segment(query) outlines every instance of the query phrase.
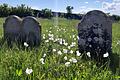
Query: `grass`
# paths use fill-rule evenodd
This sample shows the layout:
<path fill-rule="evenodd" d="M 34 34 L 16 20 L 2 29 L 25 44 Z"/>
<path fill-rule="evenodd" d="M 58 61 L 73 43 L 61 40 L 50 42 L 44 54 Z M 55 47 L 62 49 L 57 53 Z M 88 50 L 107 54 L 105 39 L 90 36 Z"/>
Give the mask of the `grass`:
<path fill-rule="evenodd" d="M 41 45 L 39 48 L 21 50 L 23 49 L 18 49 L 15 44 L 12 49 L 11 49 L 6 46 L 6 44 L 2 44 L 2 47 L 0 47 L 0 80 L 119 80 L 120 78 L 120 63 L 119 59 L 120 61 L 119 55 L 120 57 L 120 43 L 118 44 L 117 44 L 120 40 L 120 22 L 114 23 L 113 25 L 112 32 L 112 46 L 114 57 L 113 64 L 116 66 L 112 67 L 115 69 L 114 74 L 111 70 L 108 65 L 107 67 L 103 69 L 103 67 L 97 67 L 95 62 L 94 62 L 90 60 L 82 60 L 81 57 L 76 55 L 76 51 L 78 50 L 77 43 L 77 24 L 81 21 L 77 20 L 68 20 L 63 18 L 59 18 L 58 20 L 58 24 L 56 24 L 56 19 L 50 19 L 52 20 L 46 19 L 38 19 L 42 27 L 42 37 L 43 37 Z M 3 34 L 3 30 L 2 26 L 4 22 L 5 19 L 4 18 L 0 18 L 0 39 L 2 38 Z M 32 73 L 28 74 L 26 72 L 27 67 L 28 69 L 32 69 Z M 61 44 L 61 40 L 65 42 L 63 43 L 68 43 L 68 45 L 66 44 Z M 71 62 L 68 60 L 73 60 L 71 59 L 75 59 Z M 67 60 L 64 59 L 64 57 L 67 57 Z M 65 63 L 67 62 L 70 62 L 70 64 Z M 73 45 L 73 47 L 70 47 L 70 45 Z M 65 52 L 67 49 L 67 53 Z M 45 55 L 46 53 L 46 57 Z"/>

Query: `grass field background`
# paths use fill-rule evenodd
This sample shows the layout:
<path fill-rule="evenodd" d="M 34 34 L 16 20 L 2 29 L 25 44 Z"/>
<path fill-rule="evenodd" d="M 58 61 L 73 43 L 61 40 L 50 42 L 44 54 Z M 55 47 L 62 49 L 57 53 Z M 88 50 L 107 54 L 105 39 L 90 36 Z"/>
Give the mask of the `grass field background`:
<path fill-rule="evenodd" d="M 119 80 L 120 78 L 120 22 L 114 23 L 113 22 L 112 31 L 112 48 L 114 56 L 114 59 L 113 64 L 115 64 L 115 67 L 113 67 L 117 70 L 113 73 L 109 67 L 107 67 L 103 69 L 101 65 L 101 67 L 97 67 L 95 62 L 88 60 L 86 61 L 81 59 L 81 56 L 77 55 L 76 52 L 77 50 L 78 52 L 77 41 L 77 26 L 80 21 L 78 20 L 68 20 L 63 18 L 59 18 L 58 21 L 54 18 L 52 19 L 41 19 L 39 18 L 38 20 L 42 27 L 42 42 L 40 47 L 38 48 L 25 50 L 19 49 L 16 46 L 16 45 L 11 49 L 6 46 L 6 44 L 0 43 L 3 46 L 0 46 L 0 80 L 57 80 L 55 79 L 60 80 Z M 5 18 L 0 18 L 0 42 L 3 36 L 3 24 L 5 20 Z M 28 69 L 32 69 L 32 73 L 28 74 L 26 72 L 27 67 Z M 63 42 L 64 42 L 64 44 L 60 43 Z"/>

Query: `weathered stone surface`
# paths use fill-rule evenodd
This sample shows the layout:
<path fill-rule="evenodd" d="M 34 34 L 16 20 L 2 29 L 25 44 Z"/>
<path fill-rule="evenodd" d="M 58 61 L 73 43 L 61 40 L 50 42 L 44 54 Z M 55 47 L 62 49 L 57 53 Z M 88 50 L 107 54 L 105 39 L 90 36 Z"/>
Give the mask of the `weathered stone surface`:
<path fill-rule="evenodd" d="M 7 17 L 4 24 L 3 23 L 4 34 L 4 38 L 7 42 L 9 46 L 12 46 L 13 42 L 18 41 L 18 40 L 20 36 L 21 24 L 22 20 L 17 16 L 14 15 Z"/>
<path fill-rule="evenodd" d="M 27 44 L 30 46 L 39 46 L 40 45 L 41 37 L 41 27 L 38 22 L 36 18 L 28 16 L 29 17 L 24 18 L 22 22 L 22 28 L 23 38 L 23 42 L 29 43 Z"/>
<path fill-rule="evenodd" d="M 91 11 L 86 14 L 78 25 L 78 34 L 79 38 L 78 42 L 79 50 L 81 53 L 86 52 L 90 52 L 91 57 L 96 58 L 101 58 L 104 56 L 102 55 L 108 52 L 110 56 L 111 52 L 112 40 L 112 23 L 108 16 L 106 14 L 101 11 L 96 10 L 92 10 L 94 11 Z"/>

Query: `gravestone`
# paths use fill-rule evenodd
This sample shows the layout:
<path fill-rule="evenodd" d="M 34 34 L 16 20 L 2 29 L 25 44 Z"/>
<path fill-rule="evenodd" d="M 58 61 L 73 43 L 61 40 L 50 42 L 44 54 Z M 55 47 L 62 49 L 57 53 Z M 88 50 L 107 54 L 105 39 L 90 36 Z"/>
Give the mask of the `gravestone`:
<path fill-rule="evenodd" d="M 78 25 L 78 34 L 79 38 L 78 43 L 79 51 L 82 53 L 87 52 L 85 53 L 90 52 L 91 58 L 93 58 L 97 60 L 103 58 L 103 56 L 105 53 L 109 53 L 109 55 L 111 55 L 112 37 L 112 23 L 108 16 L 104 13 L 102 11 L 96 10 L 92 10 L 94 11 L 91 11 L 86 14 Z"/>
<path fill-rule="evenodd" d="M 29 46 L 33 47 L 31 46 L 39 46 L 40 45 L 41 37 L 41 27 L 38 22 L 36 18 L 29 16 L 25 18 L 24 18 L 22 22 L 22 30 L 23 36 L 22 34 L 23 38 L 23 43 L 26 42 Z"/>
<path fill-rule="evenodd" d="M 3 25 L 4 34 L 4 38 L 7 42 L 8 44 L 8 46 L 12 46 L 13 42 L 15 42 L 19 40 L 21 28 L 21 24 L 22 20 L 17 16 L 13 15 L 8 17 L 7 17 L 4 24 Z"/>

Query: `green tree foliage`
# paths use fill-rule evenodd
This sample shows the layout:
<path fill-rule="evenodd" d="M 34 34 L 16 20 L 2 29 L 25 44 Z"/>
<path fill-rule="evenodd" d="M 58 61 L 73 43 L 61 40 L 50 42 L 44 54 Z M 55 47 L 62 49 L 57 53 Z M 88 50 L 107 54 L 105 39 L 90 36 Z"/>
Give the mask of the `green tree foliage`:
<path fill-rule="evenodd" d="M 24 5 L 26 4 L 22 4 L 19 6 L 15 7 L 11 7 L 11 11 L 10 15 L 16 15 L 22 17 L 29 16 L 33 16 L 33 11 L 30 7 L 26 6 Z"/>
<path fill-rule="evenodd" d="M 71 6 L 67 6 L 66 8 L 67 12 L 67 15 L 66 15 L 69 20 L 72 16 L 71 17 L 72 11 L 72 9 L 75 9 Z"/>
<path fill-rule="evenodd" d="M 51 18 L 53 16 L 52 11 L 52 10 L 45 8 L 46 9 L 42 9 L 41 13 L 44 18 Z"/>
<path fill-rule="evenodd" d="M 112 15 L 112 16 L 115 21 L 119 21 L 120 20 L 120 16 L 116 15 Z"/>
<path fill-rule="evenodd" d="M 4 5 L 0 5 L 0 17 L 5 17 L 9 15 L 11 10 L 8 5 L 9 4 L 2 4 Z"/>
<path fill-rule="evenodd" d="M 31 16 L 33 16 L 33 11 L 30 7 L 26 6 L 24 5 L 26 4 L 20 4 L 22 5 L 15 7 L 11 7 L 7 5 L 9 4 L 4 4 L 0 5 L 0 17 L 6 17 L 10 15 L 16 15 L 20 17 Z"/>

